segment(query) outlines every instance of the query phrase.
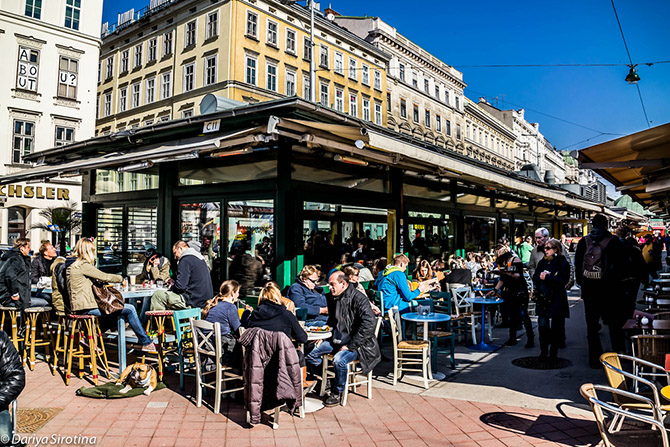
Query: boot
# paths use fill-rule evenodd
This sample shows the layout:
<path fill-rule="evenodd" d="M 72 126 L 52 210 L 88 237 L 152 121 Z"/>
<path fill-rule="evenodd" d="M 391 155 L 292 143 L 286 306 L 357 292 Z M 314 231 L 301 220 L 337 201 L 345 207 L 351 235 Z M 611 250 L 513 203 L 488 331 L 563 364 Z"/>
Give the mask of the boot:
<path fill-rule="evenodd" d="M 556 345 L 552 345 L 549 352 L 549 359 L 552 361 L 556 361 L 557 359 L 558 348 Z"/>
<path fill-rule="evenodd" d="M 511 328 L 509 332 L 509 339 L 502 345 L 507 346 L 512 346 L 517 344 L 516 330 L 515 330 Z M 514 326 L 515 325 L 511 326 L 514 327 Z"/>
<path fill-rule="evenodd" d="M 307 370 L 306 366 L 301 367 L 302 373 L 302 384 L 303 388 L 312 389 L 316 383 L 316 381 L 307 380 Z"/>
<path fill-rule="evenodd" d="M 528 334 L 527 332 L 527 342 L 524 347 L 524 348 L 528 349 L 529 348 L 533 348 L 534 346 L 534 336 L 532 333 Z"/>

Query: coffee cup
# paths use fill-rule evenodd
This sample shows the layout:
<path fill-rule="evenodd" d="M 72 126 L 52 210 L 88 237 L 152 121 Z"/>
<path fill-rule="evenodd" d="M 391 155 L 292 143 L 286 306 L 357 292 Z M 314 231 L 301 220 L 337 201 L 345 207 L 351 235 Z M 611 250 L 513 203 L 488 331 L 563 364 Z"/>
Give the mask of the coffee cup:
<path fill-rule="evenodd" d="M 135 285 L 136 283 L 136 275 L 129 275 L 130 286 L 131 285 Z"/>

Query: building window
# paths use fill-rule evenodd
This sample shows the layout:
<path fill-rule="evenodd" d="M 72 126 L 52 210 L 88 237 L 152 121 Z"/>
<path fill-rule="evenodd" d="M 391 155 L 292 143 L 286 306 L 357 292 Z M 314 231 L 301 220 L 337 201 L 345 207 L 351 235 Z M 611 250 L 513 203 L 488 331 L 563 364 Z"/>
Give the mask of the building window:
<path fill-rule="evenodd" d="M 218 36 L 218 18 L 219 16 L 218 11 L 214 11 L 207 15 L 207 20 L 206 39 L 210 39 Z"/>
<path fill-rule="evenodd" d="M 439 86 L 435 86 L 435 96 L 439 101 L 440 95 L 440 93 Z"/>
<path fill-rule="evenodd" d="M 440 115 L 436 115 L 436 130 L 437 132 L 441 132 L 441 119 Z"/>
<path fill-rule="evenodd" d="M 101 81 L 102 65 L 102 61 L 98 61 L 98 71 L 97 82 L 100 83 Z"/>
<path fill-rule="evenodd" d="M 258 35 L 258 15 L 254 13 L 247 11 L 246 31 L 246 35 L 253 38 L 257 39 Z"/>
<path fill-rule="evenodd" d="M 78 80 L 78 62 L 77 60 L 61 56 L 60 59 L 59 73 L 58 96 L 72 99 L 76 99 Z"/>
<path fill-rule="evenodd" d="M 278 38 L 277 33 L 278 27 L 277 23 L 272 21 L 268 20 L 267 25 L 267 43 L 272 46 L 277 47 Z"/>
<path fill-rule="evenodd" d="M 349 78 L 353 80 L 357 80 L 357 62 L 354 58 L 349 58 Z"/>
<path fill-rule="evenodd" d="M 106 74 L 105 79 L 108 80 L 112 78 L 113 76 L 114 59 L 114 55 L 112 55 L 107 58 L 106 67 Z"/>
<path fill-rule="evenodd" d="M 320 45 L 320 58 L 319 63 L 320 67 L 328 69 L 329 64 L 328 51 L 329 53 L 328 47 L 324 45 Z"/>
<path fill-rule="evenodd" d="M 32 18 L 39 19 L 41 18 L 42 0 L 26 0 L 25 11 L 25 15 Z"/>
<path fill-rule="evenodd" d="M 363 64 L 362 67 L 362 83 L 365 85 L 369 86 L 370 84 L 369 68 L 367 65 Z"/>
<path fill-rule="evenodd" d="M 256 81 L 257 61 L 256 59 L 246 55 L 246 83 L 253 85 L 256 85 Z"/>
<path fill-rule="evenodd" d="M 309 76 L 303 76 L 303 98 L 306 100 L 311 100 L 310 81 L 310 80 Z"/>
<path fill-rule="evenodd" d="M 460 99 L 458 95 L 455 95 L 455 107 L 456 109 L 460 109 Z"/>
<path fill-rule="evenodd" d="M 182 112 L 181 116 L 183 117 L 181 118 L 189 118 L 193 116 L 194 114 L 194 109 L 190 108 L 192 109 L 187 109 L 183 111 Z"/>
<path fill-rule="evenodd" d="M 277 91 L 277 65 L 271 63 L 267 63 L 266 68 L 267 73 L 267 77 L 266 88 L 272 91 Z"/>
<path fill-rule="evenodd" d="M 445 90 L 445 98 L 444 100 L 446 104 L 450 104 L 450 92 L 447 90 Z"/>
<path fill-rule="evenodd" d="M 469 139 L 471 139 L 470 125 L 468 123 L 466 126 L 466 137 Z"/>
<path fill-rule="evenodd" d="M 172 38 L 173 34 L 171 30 L 163 34 L 163 57 L 172 54 Z"/>
<path fill-rule="evenodd" d="M 412 81 L 412 85 L 416 88 L 418 88 L 418 75 L 416 71 L 413 71 Z"/>
<path fill-rule="evenodd" d="M 322 82 L 319 91 L 319 102 L 320 102 L 322 106 L 327 107 L 330 105 L 330 92 L 328 89 L 328 84 Z"/>
<path fill-rule="evenodd" d="M 312 55 L 311 46 L 311 42 L 309 38 L 310 37 L 305 36 L 303 40 L 303 58 L 307 61 L 311 61 L 311 53 Z"/>
<path fill-rule="evenodd" d="M 371 117 L 370 112 L 370 98 L 366 97 L 362 97 L 362 105 L 363 119 L 367 121 L 370 121 Z"/>
<path fill-rule="evenodd" d="M 428 128 L 430 128 L 431 121 L 430 118 L 430 112 L 429 110 L 425 110 L 425 126 Z"/>
<path fill-rule="evenodd" d="M 184 72 L 183 91 L 185 92 L 190 91 L 194 89 L 195 71 L 195 65 L 196 64 L 192 63 L 184 66 Z"/>
<path fill-rule="evenodd" d="M 461 138 L 461 126 L 462 125 L 458 124 L 456 126 L 456 137 L 459 141 Z"/>
<path fill-rule="evenodd" d="M 374 120 L 375 124 L 380 125 L 382 125 L 382 106 L 381 102 L 377 101 L 375 101 L 375 111 Z"/>
<path fill-rule="evenodd" d="M 296 52 L 296 31 L 288 28 L 286 30 L 286 52 L 293 54 L 297 53 Z"/>
<path fill-rule="evenodd" d="M 118 112 L 122 112 L 126 111 L 127 107 L 127 87 L 126 87 L 119 89 L 119 97 Z"/>
<path fill-rule="evenodd" d="M 399 64 L 399 79 L 404 82 L 405 80 L 405 67 L 403 64 Z"/>
<path fill-rule="evenodd" d="M 415 123 L 419 123 L 419 109 L 418 105 L 414 104 L 413 109 L 413 119 Z"/>
<path fill-rule="evenodd" d="M 165 99 L 170 97 L 171 95 L 172 71 L 166 72 L 161 75 L 161 99 Z"/>
<path fill-rule="evenodd" d="M 381 90 L 382 86 L 381 85 L 381 72 L 378 70 L 374 70 L 374 88 L 378 90 Z"/>
<path fill-rule="evenodd" d="M 63 146 L 74 142 L 74 135 L 75 129 L 73 128 L 61 126 L 55 126 L 55 146 Z"/>
<path fill-rule="evenodd" d="M 350 94 L 349 103 L 349 114 L 356 117 L 358 116 L 358 110 L 357 95 L 355 94 Z"/>
<path fill-rule="evenodd" d="M 30 121 L 14 120 L 13 143 L 13 150 L 12 163 L 21 163 L 23 156 L 31 154 L 34 140 L 34 132 L 35 128 L 34 123 Z"/>
<path fill-rule="evenodd" d="M 120 73 L 127 73 L 129 69 L 129 50 L 127 49 L 122 52 L 121 56 Z"/>
<path fill-rule="evenodd" d="M 185 48 L 193 46 L 196 44 L 196 20 L 192 20 L 194 21 L 188 22 L 185 26 L 185 43 L 184 41 Z"/>
<path fill-rule="evenodd" d="M 64 27 L 75 30 L 79 30 L 79 26 L 81 7 L 81 0 L 66 0 L 65 19 Z"/>
<path fill-rule="evenodd" d="M 141 43 L 134 47 L 134 68 L 136 68 L 141 67 L 143 60 L 143 44 Z"/>
<path fill-rule="evenodd" d="M 451 136 L 451 125 L 450 120 L 445 120 L 445 130 L 447 135 Z"/>
<path fill-rule="evenodd" d="M 154 120 L 153 119 L 149 119 L 144 121 L 144 126 L 147 127 L 145 126 L 150 126 L 154 124 Z M 137 187 L 133 188 L 133 189 L 137 189 L 135 188 Z"/>
<path fill-rule="evenodd" d="M 112 94 L 113 93 L 109 92 L 104 94 L 103 111 L 103 117 L 106 117 L 111 115 L 111 106 Z"/>
<path fill-rule="evenodd" d="M 344 102 L 343 89 L 341 88 L 336 87 L 335 90 L 335 109 L 340 112 L 344 112 Z"/>
<path fill-rule="evenodd" d="M 343 74 L 343 54 L 338 52 L 334 52 L 334 69 L 335 73 L 339 74 Z"/>
<path fill-rule="evenodd" d="M 155 98 L 155 78 L 151 78 L 146 80 L 146 91 L 145 98 L 146 104 L 149 104 L 154 102 Z"/>
<path fill-rule="evenodd" d="M 154 37 L 148 41 L 148 62 L 156 61 L 157 57 L 157 39 Z"/>
<path fill-rule="evenodd" d="M 205 85 L 211 85 L 217 82 L 217 55 L 213 55 L 206 58 L 204 63 L 205 67 Z"/>
<path fill-rule="evenodd" d="M 292 71 L 287 70 L 285 76 L 285 94 L 288 96 L 294 96 L 296 93 L 296 73 Z"/>
<path fill-rule="evenodd" d="M 424 90 L 427 95 L 429 92 L 429 81 L 428 79 L 424 79 Z"/>
<path fill-rule="evenodd" d="M 401 98 L 400 101 L 400 114 L 402 118 L 406 118 L 407 116 L 406 104 L 406 100 Z"/>
<path fill-rule="evenodd" d="M 134 108 L 139 107 L 140 103 L 141 90 L 141 86 L 140 83 L 134 83 L 131 88 L 132 90 L 131 95 L 132 93 L 131 100 L 131 108 Z"/>

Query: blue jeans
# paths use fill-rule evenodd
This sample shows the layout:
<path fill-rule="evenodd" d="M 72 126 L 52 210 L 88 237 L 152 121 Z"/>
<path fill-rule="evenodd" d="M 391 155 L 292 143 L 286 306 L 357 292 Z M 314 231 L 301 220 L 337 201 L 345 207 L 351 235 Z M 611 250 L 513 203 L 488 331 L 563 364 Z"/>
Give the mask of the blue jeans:
<path fill-rule="evenodd" d="M 101 318 L 115 318 L 126 317 L 127 320 L 131 328 L 138 338 L 139 344 L 146 345 L 152 343 L 152 339 L 146 333 L 139 320 L 136 309 L 131 304 L 125 304 L 123 310 L 114 313 L 114 314 L 102 316 L 102 315 L 99 309 L 93 309 L 88 312 L 89 315 L 95 315 Z"/>
<path fill-rule="evenodd" d="M 335 354 L 333 361 L 337 393 L 342 393 L 346 384 L 347 368 L 347 364 L 352 362 L 358 358 L 357 351 L 341 350 Z M 315 367 L 321 366 L 323 360 L 322 356 L 330 353 L 333 351 L 333 347 L 329 341 L 323 341 L 320 345 L 314 348 L 305 358 L 306 363 Z"/>
<path fill-rule="evenodd" d="M 333 350 L 333 348 L 329 341 L 325 340 L 314 348 L 305 358 L 306 364 L 310 365 L 316 368 L 320 367 L 322 363 L 322 356 L 331 353 Z"/>
<path fill-rule="evenodd" d="M 12 431 L 12 424 L 9 411 L 5 410 L 0 413 L 0 445 L 11 445 L 11 442 L 2 442 L 5 440 L 11 440 L 13 434 Z"/>

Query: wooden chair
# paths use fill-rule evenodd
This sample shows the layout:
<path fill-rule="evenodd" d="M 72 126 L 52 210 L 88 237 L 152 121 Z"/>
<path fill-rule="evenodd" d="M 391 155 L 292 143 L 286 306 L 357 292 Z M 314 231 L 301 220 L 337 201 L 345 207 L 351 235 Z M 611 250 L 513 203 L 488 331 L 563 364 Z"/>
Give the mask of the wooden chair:
<path fill-rule="evenodd" d="M 196 406 L 200 408 L 202 401 L 202 390 L 206 388 L 214 390 L 214 414 L 220 413 L 221 395 L 244 390 L 244 386 L 233 388 L 226 388 L 226 383 L 230 381 L 244 381 L 243 376 L 231 373 L 232 368 L 221 363 L 223 351 L 221 340 L 221 333 L 220 324 L 190 318 L 191 333 L 193 338 L 196 379 Z M 214 368 L 206 372 L 204 362 L 206 358 L 214 363 Z"/>
<path fill-rule="evenodd" d="M 430 346 L 430 342 L 421 340 L 404 340 L 400 331 L 400 316 L 396 309 L 392 308 L 388 310 L 388 314 L 391 327 L 391 336 L 393 343 L 393 351 L 394 355 L 393 364 L 393 385 L 396 386 L 399 376 L 405 371 L 413 371 L 422 373 L 425 388 L 428 389 L 428 379 L 432 380 L 432 375 L 429 352 Z M 420 364 L 420 368 L 415 367 Z"/>
<path fill-rule="evenodd" d="M 625 409 L 618 405 L 604 402 L 598 398 L 596 390 L 611 393 L 616 400 L 637 401 L 644 407 L 653 406 L 653 402 L 646 397 L 615 388 L 585 383 L 580 388 L 580 393 L 589 403 L 595 417 L 604 447 L 670 447 L 667 433 L 660 412 L 654 409 L 652 416 L 641 414 Z M 651 426 L 651 429 L 640 429 L 620 430 L 625 417 Z M 607 424 L 605 413 L 609 413 L 614 416 L 609 424 Z M 618 419 L 620 423 L 616 424 Z"/>
<path fill-rule="evenodd" d="M 50 317 L 51 307 L 46 306 L 44 307 L 32 307 L 24 310 L 26 326 L 23 355 L 23 366 L 25 367 L 27 363 L 31 371 L 34 371 L 36 352 L 36 347 L 42 346 L 45 350 L 46 362 L 49 363 L 51 350 L 53 345 L 50 322 Z M 38 325 L 40 329 L 38 333 Z"/>
<path fill-rule="evenodd" d="M 473 305 L 465 300 L 470 297 L 471 290 L 469 286 L 454 289 L 450 289 L 452 295 L 453 311 L 457 317 L 464 317 L 466 328 L 465 333 L 470 332 L 473 345 L 477 343 L 477 336 L 476 332 L 477 322 L 477 318 L 481 315 L 481 311 L 474 311 Z M 489 338 L 491 338 L 491 324 L 488 328 L 489 332 Z"/>
<path fill-rule="evenodd" d="M 357 387 L 360 386 L 367 385 L 367 393 L 366 395 L 368 399 L 372 399 L 372 370 L 367 373 L 365 380 L 360 380 L 358 379 L 362 374 L 361 368 L 359 359 L 347 364 L 347 377 L 342 398 L 342 406 L 346 406 L 348 396 L 350 387 L 356 394 Z M 383 323 L 383 318 L 378 316 L 374 333 L 376 338 L 377 338 Z"/>
<path fill-rule="evenodd" d="M 54 341 L 53 350 L 54 361 L 52 367 L 52 375 L 55 375 L 55 373 L 58 368 L 58 357 L 60 353 L 63 353 L 63 366 L 66 367 L 67 357 L 67 350 L 69 335 L 69 331 L 68 327 L 69 321 L 65 312 L 56 311 L 57 320 L 56 333 Z"/>
<path fill-rule="evenodd" d="M 437 324 L 433 330 L 429 330 L 428 337 L 432 342 L 432 361 L 435 368 L 437 364 L 438 344 L 440 340 L 444 340 L 448 342 L 451 368 L 455 369 L 455 339 L 456 335 L 452 329 L 451 320 L 446 322 L 446 330 L 439 330 Z M 438 292 L 434 291 L 429 293 L 432 299 L 432 306 L 434 311 L 441 312 L 451 316 L 452 314 L 452 303 L 450 293 L 446 292 Z"/>
<path fill-rule="evenodd" d="M 1 314 L 0 329 L 5 331 L 5 320 L 9 321 L 11 324 L 11 331 L 7 331 L 8 334 L 13 343 L 16 350 L 19 351 L 18 323 L 20 309 L 16 307 L 8 306 L 2 306 L 0 309 Z"/>
<path fill-rule="evenodd" d="M 184 380 L 185 376 L 190 376 L 195 377 L 195 372 L 187 372 L 186 369 L 192 369 L 195 367 L 193 344 L 191 332 L 190 317 L 199 320 L 201 317 L 201 309 L 197 308 L 193 309 L 177 310 L 173 311 L 173 315 L 175 331 L 175 336 L 179 361 L 180 390 L 184 390 Z"/>
<path fill-rule="evenodd" d="M 85 360 L 89 360 L 91 366 L 92 378 L 95 385 L 98 385 L 98 363 L 104 370 L 108 379 L 110 377 L 107 359 L 101 331 L 99 326 L 98 317 L 91 315 L 68 314 L 68 318 L 71 323 L 70 334 L 70 341 L 67 354 L 66 379 L 66 386 L 70 383 L 72 362 L 73 358 L 78 359 L 79 373 L 79 377 L 83 378 L 84 374 Z M 87 346 L 89 353 L 86 352 L 85 345 Z"/>

